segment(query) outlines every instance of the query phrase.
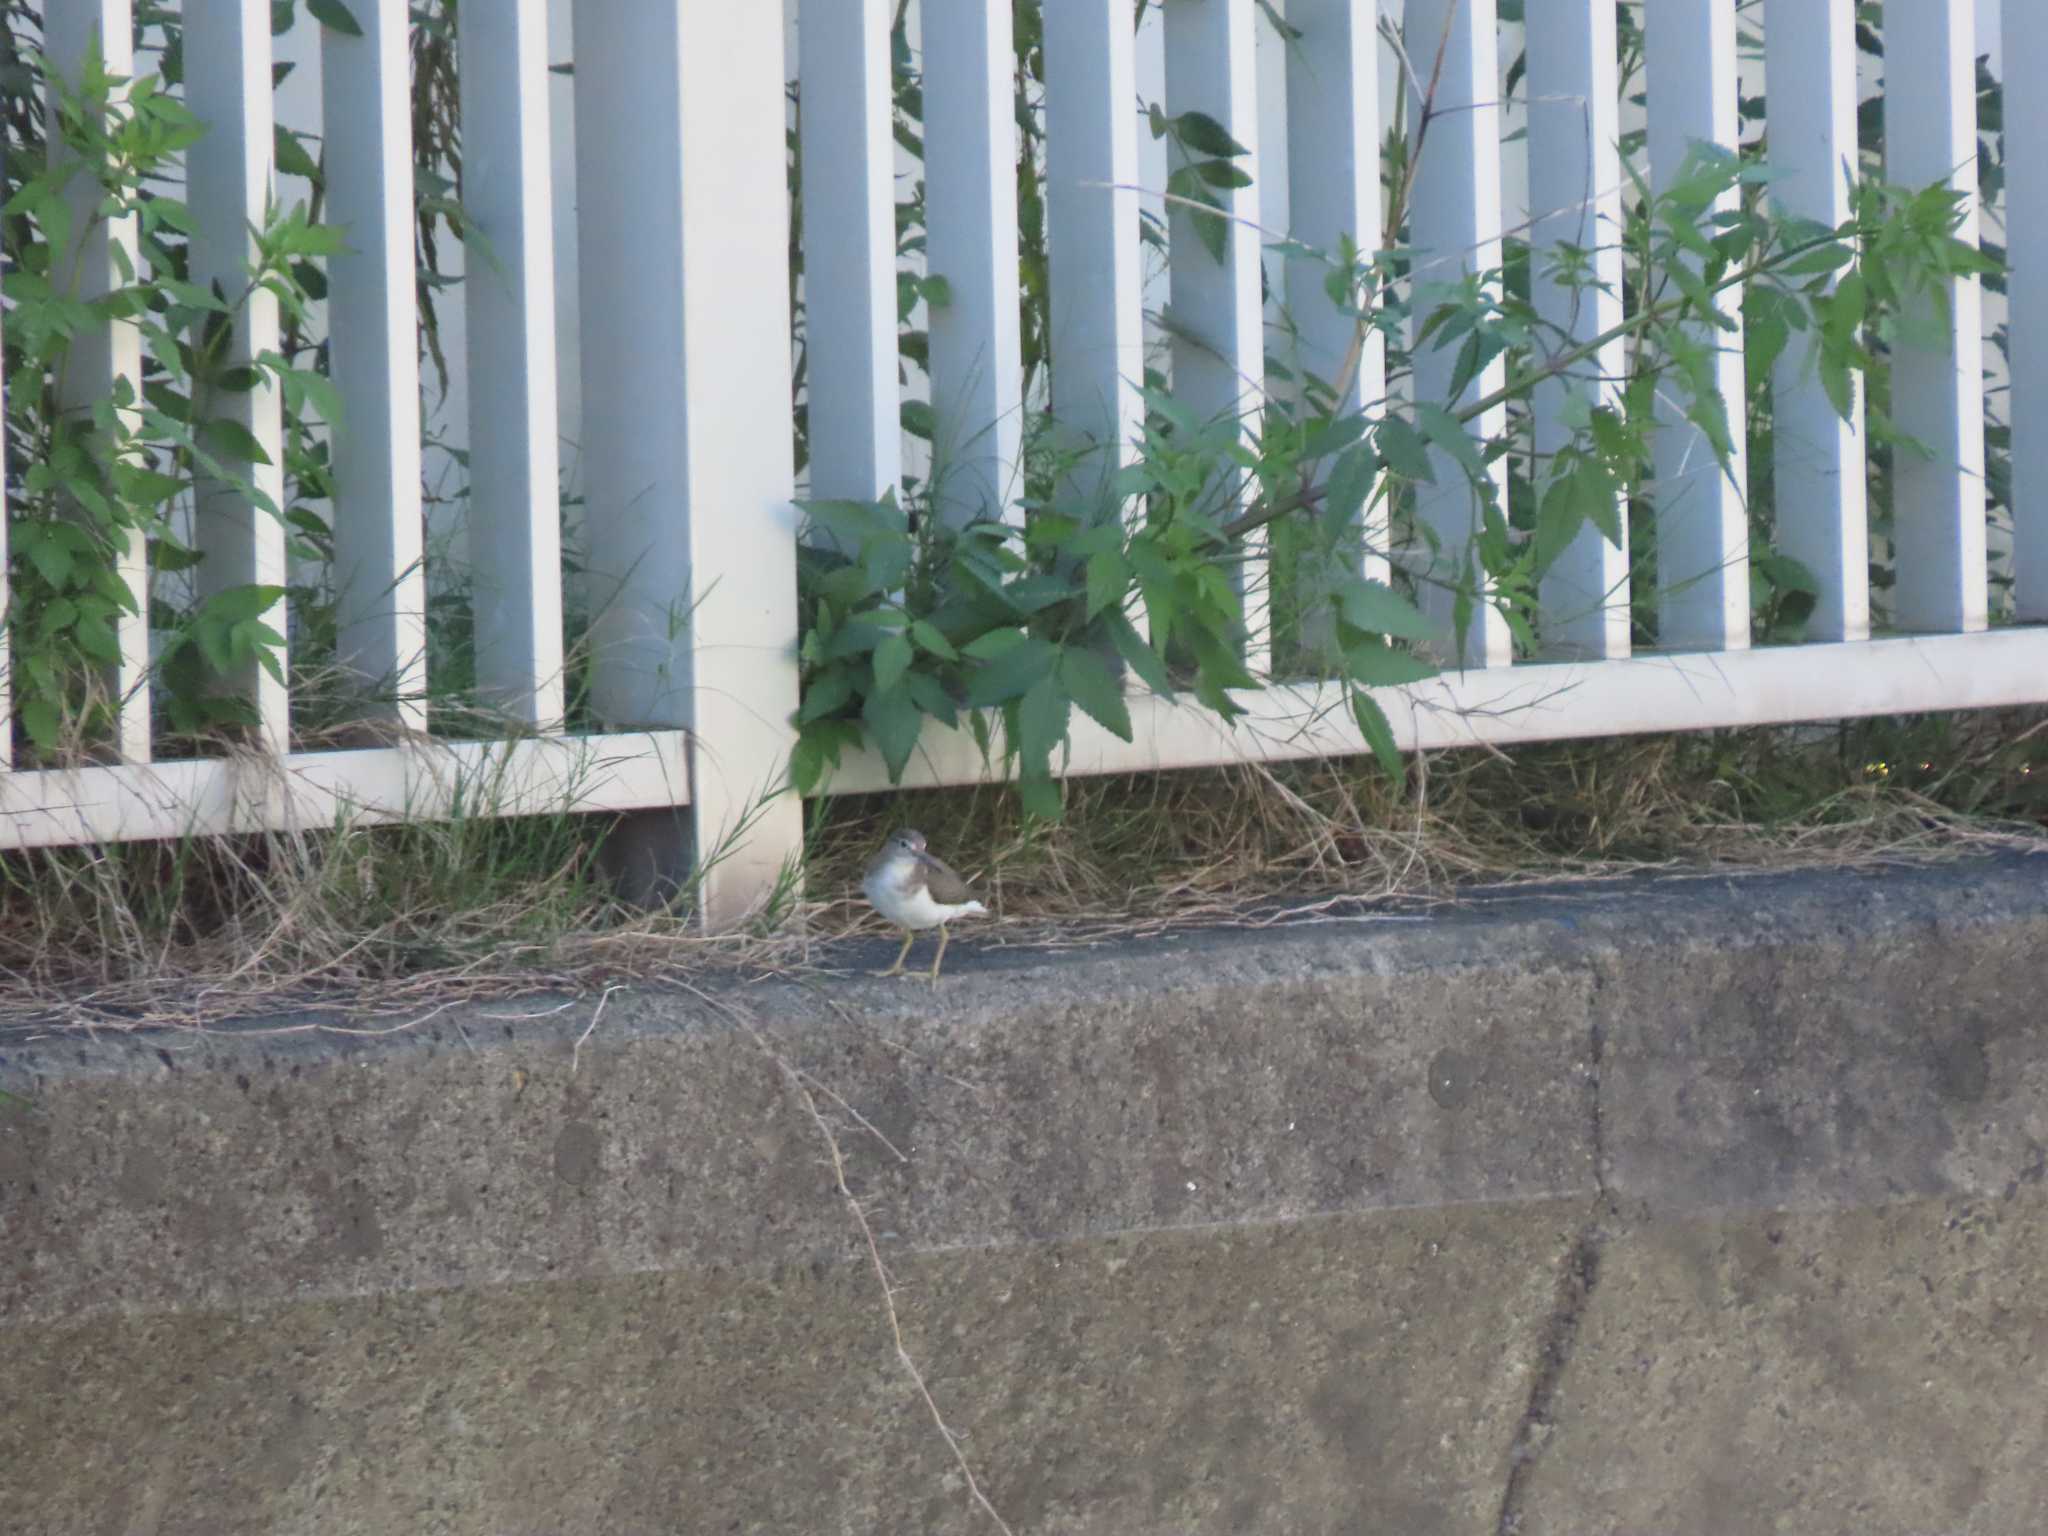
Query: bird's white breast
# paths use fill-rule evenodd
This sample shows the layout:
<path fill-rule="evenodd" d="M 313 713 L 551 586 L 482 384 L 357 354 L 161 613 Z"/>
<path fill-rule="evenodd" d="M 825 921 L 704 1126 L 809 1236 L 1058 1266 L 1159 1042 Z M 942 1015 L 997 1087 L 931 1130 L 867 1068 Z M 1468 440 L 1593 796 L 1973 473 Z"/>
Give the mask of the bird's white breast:
<path fill-rule="evenodd" d="M 985 912 L 985 907 L 977 900 L 952 905 L 935 901 L 918 875 L 916 865 L 907 860 L 892 860 L 870 875 L 863 883 L 864 894 L 882 915 L 902 927 L 915 930 L 933 927 L 961 916 Z"/>

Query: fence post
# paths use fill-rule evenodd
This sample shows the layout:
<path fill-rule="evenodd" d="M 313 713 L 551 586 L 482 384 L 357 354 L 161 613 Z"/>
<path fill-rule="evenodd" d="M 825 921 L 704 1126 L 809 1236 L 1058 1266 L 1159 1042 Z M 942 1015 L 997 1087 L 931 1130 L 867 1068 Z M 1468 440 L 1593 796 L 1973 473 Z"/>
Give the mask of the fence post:
<path fill-rule="evenodd" d="M 1375 11 L 1346 0 L 1291 0 L 1285 19 L 1299 35 L 1286 50 L 1288 234 L 1308 248 L 1332 255 L 1346 236 L 1367 262 L 1383 243 L 1380 180 L 1381 114 L 1378 41 L 1374 28 Z M 1361 348 L 1348 392 L 1334 407 L 1337 415 L 1378 408 L 1385 384 L 1385 336 L 1374 326 L 1359 332 L 1359 320 L 1331 300 L 1325 288 L 1328 266 L 1297 254 L 1289 257 L 1285 271 L 1287 305 L 1296 328 L 1299 367 L 1334 387 L 1354 346 Z M 1356 570 L 1383 583 L 1389 578 L 1387 515 L 1384 501 L 1374 499 L 1361 514 L 1362 558 Z"/>
<path fill-rule="evenodd" d="M 116 702 L 116 748 L 126 762 L 148 762 L 151 752 L 148 613 L 150 589 L 147 543 L 138 531 L 112 533 L 122 543 L 115 569 L 137 601 L 137 611 L 120 613 L 114 621 L 120 659 L 105 670 L 106 683 Z M 125 80 L 135 77 L 131 0 L 53 0 L 45 15 L 44 42 L 49 65 L 69 83 L 78 79 L 89 53 L 97 47 L 107 75 Z M 78 273 L 75 297 L 88 302 L 122 288 L 139 265 L 136 222 L 132 214 L 107 219 L 99 214 L 103 191 L 89 176 L 74 175 L 65 190 L 72 217 L 73 247 L 62 269 Z M 140 331 L 134 319 L 121 318 L 77 334 L 61 383 L 60 408 L 82 412 L 125 393 L 130 403 L 121 410 L 132 422 L 139 407 L 142 372 Z M 61 138 L 54 92 L 48 108 L 48 149 L 54 166 L 74 158 Z"/>
<path fill-rule="evenodd" d="M 1526 30 L 1531 281 L 1536 312 L 1576 343 L 1589 342 L 1620 325 L 1624 312 L 1623 209 L 1615 5 L 1608 0 L 1565 7 Z M 1631 601 L 1626 500 L 1617 494 L 1610 501 L 1622 541 L 1615 545 L 1590 518 L 1541 578 L 1540 633 L 1547 653 L 1557 657 L 1607 658 L 1628 656 L 1631 644 Z M 1605 345 L 1572 375 L 1542 381 L 1534 392 L 1534 440 L 1539 460 L 1572 442 L 1574 433 L 1565 423 L 1566 405 L 1575 393 L 1590 406 L 1617 407 L 1626 370 L 1626 345 L 1618 338 Z M 1574 290 L 1548 279 L 1548 266 L 1563 246 L 1583 250 L 1596 287 Z"/>
<path fill-rule="evenodd" d="M 388 2 L 354 7 L 362 35 L 322 27 L 322 106 L 329 221 L 344 230 L 347 248 L 329 260 L 328 331 L 332 378 L 341 402 L 342 420 L 334 435 L 335 494 L 333 508 L 340 661 L 363 683 L 392 693 L 372 707 L 407 731 L 426 726 L 424 535 L 422 501 L 408 8 Z"/>
<path fill-rule="evenodd" d="M 802 848 L 801 805 L 785 786 L 798 692 L 782 8 L 676 0 L 576 0 L 575 91 L 586 496 L 593 602 L 593 705 L 613 729 L 680 728 L 689 733 L 689 817 L 659 811 L 628 818 L 617 853 L 630 893 L 653 897 L 680 885 L 693 855 L 702 920 L 715 929 L 735 925 L 774 890 Z"/>
<path fill-rule="evenodd" d="M 1731 438 L 1731 466 L 1724 472 L 1703 432 L 1660 395 L 1662 407 L 1654 445 L 1657 579 L 1659 604 L 1658 645 L 1666 649 L 1741 650 L 1750 645 L 1748 485 L 1745 371 L 1741 325 L 1741 293 L 1730 290 L 1719 301 L 1724 328 L 1700 339 L 1716 351 L 1711 367 Z M 1739 148 L 1737 22 L 1734 0 L 1663 0 L 1645 10 L 1645 68 L 1648 91 L 1648 147 L 1653 186 L 1660 192 L 1673 184 L 1694 142 L 1709 142 L 1734 154 Z M 1717 204 L 1717 212 L 1736 206 L 1732 190 Z"/>
<path fill-rule="evenodd" d="M 2029 88 L 2004 93 L 2005 132 L 2012 169 L 2005 183 L 2011 385 L 2008 414 L 2012 432 L 2012 482 L 2017 618 L 2028 621 L 2048 621 L 2048 93 L 2037 94 L 2031 87 L 2037 69 L 2048 64 L 2048 13 L 2034 0 L 2003 0 L 2003 78 L 2008 81 L 2029 81 Z"/>
<path fill-rule="evenodd" d="M 1248 153 L 1232 163 L 1249 180 L 1213 193 L 1228 222 L 1212 223 L 1218 254 L 1204 242 L 1204 221 L 1216 218 L 1177 202 L 1169 205 L 1169 273 L 1172 387 L 1175 395 L 1202 421 L 1236 417 L 1256 440 L 1265 403 L 1265 343 L 1258 182 L 1266 173 L 1259 158 L 1256 76 L 1257 29 L 1264 24 L 1252 0 L 1180 0 L 1163 10 L 1168 113 L 1200 111 L 1219 124 Z M 1246 667 L 1255 677 L 1271 671 L 1271 590 L 1266 529 L 1245 537 L 1232 578 L 1244 607 Z M 1220 477 L 1218 504 L 1225 518 L 1249 506 L 1258 491 L 1251 476 L 1235 470 Z"/>
<path fill-rule="evenodd" d="M 950 284 L 950 302 L 932 307 L 929 320 L 931 401 L 935 422 L 933 495 L 944 519 L 957 524 L 988 516 L 1021 520 L 1022 382 L 1012 22 L 1008 0 L 927 0 L 921 18 L 929 266 Z"/>
<path fill-rule="evenodd" d="M 1921 335 L 1947 333 L 1939 343 L 1904 338 L 1893 353 L 1891 415 L 1899 430 L 1925 447 L 1926 453 L 1901 452 L 1894 457 L 1892 550 L 1897 577 L 1891 602 L 1894 627 L 1910 631 L 1964 632 L 1984 629 L 1988 624 L 1987 539 L 1984 470 L 1982 297 L 1976 274 L 1949 278 L 1944 304 L 1924 295 L 1915 301 Z M 1956 236 L 1974 245 L 1979 239 L 1975 78 L 1975 12 L 1972 6 L 1935 0 L 1897 0 L 1884 11 L 1883 40 L 1888 59 L 1912 59 L 1912 67 L 1886 73 L 1884 107 L 1886 176 L 1912 189 L 1943 181 L 1963 195 L 1965 216 Z"/>
<path fill-rule="evenodd" d="M 555 296 L 551 216 L 546 4 L 518 0 L 464 10 L 458 30 L 465 211 L 484 248 L 467 259 L 467 355 L 470 404 L 470 545 L 475 584 L 475 651 L 478 688 L 493 704 L 530 724 L 551 729 L 563 719 L 564 698 Z"/>
<path fill-rule="evenodd" d="M 190 243 L 190 278 L 203 287 L 216 282 L 231 295 L 242 288 L 255 253 L 252 229 L 262 227 L 274 199 L 271 10 L 264 0 L 187 0 L 184 11 L 187 104 L 207 125 L 207 135 L 187 151 L 187 200 L 195 224 Z M 196 499 L 195 546 L 206 555 L 196 574 L 205 596 L 243 585 L 283 588 L 288 578 L 284 524 L 285 485 L 281 395 L 275 379 L 261 373 L 251 390 L 222 394 L 215 408 L 248 430 L 269 457 L 247 467 L 250 482 L 273 503 L 268 511 L 226 484 L 204 482 Z M 254 706 L 263 749 L 280 754 L 289 748 L 289 702 L 284 680 L 251 662 L 232 684 Z M 279 346 L 279 309 L 274 295 L 259 286 L 249 293 L 235 322 L 225 362 L 247 368 Z M 288 630 L 282 596 L 262 617 L 280 635 Z"/>
<path fill-rule="evenodd" d="M 898 489 L 902 478 L 901 392 L 898 367 L 894 144 L 892 126 L 889 0 L 805 0 L 798 18 L 803 248 L 810 493 L 817 499 L 873 500 Z M 814 529 L 813 543 L 833 544 L 830 533 Z"/>
<path fill-rule="evenodd" d="M 1454 284 L 1467 274 L 1495 274 L 1503 264 L 1497 11 L 1494 0 L 1406 0 L 1403 36 L 1423 81 L 1435 80 L 1433 98 L 1410 95 L 1411 146 L 1427 121 L 1411 202 L 1416 328 L 1433 304 L 1425 290 L 1431 284 Z M 1471 552 L 1481 527 L 1480 492 L 1442 450 L 1431 449 L 1435 483 L 1415 486 L 1415 514 L 1436 533 L 1444 579 L 1485 578 Z M 1457 630 L 1455 593 L 1442 582 L 1423 587 L 1420 603 L 1438 628 L 1446 653 L 1462 668 L 1505 665 L 1513 660 L 1511 631 L 1487 590 L 1478 593 L 1462 635 Z M 1452 408 L 1481 398 L 1505 382 L 1505 362 L 1496 357 L 1476 374 L 1456 401 L 1451 398 L 1455 352 L 1419 345 L 1413 359 L 1413 399 Z M 1506 407 L 1497 404 L 1471 422 L 1473 437 L 1497 439 L 1506 429 Z M 1504 511 L 1508 503 L 1505 460 L 1488 466 L 1492 501 Z"/>
<path fill-rule="evenodd" d="M 1821 591 L 1805 632 L 1810 639 L 1865 640 L 1870 632 L 1868 518 L 1861 376 L 1850 375 L 1851 419 L 1838 415 L 1800 345 L 1788 346 L 1774 365 L 1772 398 L 1776 542 L 1786 555 L 1802 562 L 1814 575 Z M 1789 212 L 1835 228 L 1849 218 L 1858 157 L 1855 8 L 1850 0 L 1772 0 L 1765 13 L 1767 123 L 1771 164 L 1783 177 L 1771 187 L 1773 197 Z"/>

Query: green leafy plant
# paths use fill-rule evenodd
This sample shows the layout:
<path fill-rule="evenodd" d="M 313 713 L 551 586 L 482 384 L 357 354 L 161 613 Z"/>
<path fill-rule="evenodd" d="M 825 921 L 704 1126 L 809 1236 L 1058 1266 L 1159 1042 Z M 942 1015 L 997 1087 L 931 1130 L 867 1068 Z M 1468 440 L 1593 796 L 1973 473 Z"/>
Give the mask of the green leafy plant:
<path fill-rule="evenodd" d="M 1410 567 L 1409 580 L 1449 591 L 1454 637 L 1482 602 L 1498 608 L 1524 646 L 1533 646 L 1539 578 L 1588 523 L 1621 545 L 1620 503 L 1643 485 L 1659 395 L 1676 400 L 1726 470 L 1735 447 L 1713 367 L 1724 293 L 1742 292 L 1760 324 L 1749 356 L 1763 374 L 1797 335 L 1838 410 L 1848 409 L 1850 375 L 1873 370 L 1881 348 L 1909 342 L 1950 275 L 1989 270 L 1989 258 L 1956 237 L 1961 199 L 1944 186 L 1911 193 L 1867 181 L 1839 230 L 1776 214 L 1763 196 L 1767 166 L 1702 145 L 1669 187 L 1654 197 L 1643 183 L 1623 239 L 1636 274 L 1635 303 L 1610 333 L 1584 342 L 1558 330 L 1498 270 L 1418 283 L 1399 251 L 1328 254 L 1331 296 L 1390 341 L 1419 312 L 1415 347 L 1453 351 L 1448 400 L 1376 401 L 1348 414 L 1329 409 L 1351 382 L 1335 380 L 1257 418 L 1199 421 L 1168 393 L 1151 388 L 1143 437 L 1103 506 L 1027 497 L 1022 526 L 986 520 L 956 531 L 898 509 L 893 495 L 878 504 L 812 503 L 812 519 L 846 556 L 812 555 L 805 564 L 805 696 L 792 775 L 799 790 L 815 789 L 855 742 L 871 739 L 900 778 L 927 718 L 951 726 L 964 711 L 986 753 L 992 710 L 1029 809 L 1054 816 L 1060 804 L 1054 765 L 1077 709 L 1127 740 L 1132 729 L 1112 660 L 1163 696 L 1185 691 L 1226 721 L 1241 711 L 1232 692 L 1261 684 L 1244 666 L 1240 568 L 1259 530 L 1285 526 L 1292 560 L 1323 563 L 1329 579 L 1294 595 L 1292 624 L 1323 639 L 1294 657 L 1308 677 L 1340 683 L 1363 735 L 1392 772 L 1400 772 L 1393 733 L 1372 690 L 1427 680 L 1456 651 L 1405 594 L 1356 574 L 1360 516 L 1369 501 L 1453 472 L 1471 491 L 1471 537 Z M 1567 381 L 1566 443 L 1526 471 L 1533 512 L 1516 528 L 1490 468 L 1518 445 L 1475 435 L 1475 421 L 1554 378 Z M 1773 622 L 1791 626 L 1814 591 L 1810 574 L 1767 548 L 1760 563 Z M 1631 369 L 1619 394 L 1604 398 L 1588 370 L 1602 347 L 1627 342 Z M 1594 280 L 1582 253 L 1564 252 L 1539 279 L 1582 290 Z M 1464 399 L 1469 383 L 1498 358 L 1506 380 L 1479 400 Z M 1241 477 L 1258 487 L 1251 507 L 1235 513 L 1220 488 Z M 1874 439 L 1917 452 L 1877 410 L 1867 428 Z"/>
<path fill-rule="evenodd" d="M 243 365 L 230 357 L 235 318 L 259 290 L 272 296 L 286 315 L 302 316 L 306 295 L 294 267 L 339 250 L 338 234 L 311 222 L 304 210 L 274 211 L 255 236 L 255 255 L 235 292 L 191 281 L 188 263 L 189 212 L 163 189 L 179 154 L 200 140 L 204 128 L 155 75 L 116 78 L 95 49 L 75 82 L 58 77 L 31 51 L 23 60 L 50 93 L 62 154 L 22 177 L 0 212 L 7 229 L 6 425 L 9 469 L 9 627 L 17 717 L 31 747 L 44 754 L 102 739 L 117 705 L 105 682 L 120 657 L 120 616 L 148 613 L 157 638 L 154 672 L 166 724 L 180 734 L 251 724 L 254 711 L 234 680 L 259 665 L 281 679 L 283 637 L 271 622 L 284 591 L 274 586 L 231 586 L 186 603 L 131 590 L 121 566 L 134 541 L 146 541 L 151 571 L 168 578 L 197 568 L 204 556 L 184 543 L 177 513 L 205 484 L 240 497 L 271 518 L 285 512 L 250 476 L 267 452 L 221 402 L 268 384 L 282 390 L 298 452 L 313 429 L 309 413 L 333 420 L 336 399 L 325 377 L 272 352 Z M 77 405 L 69 375 L 85 342 L 109 326 L 132 326 L 145 355 L 141 378 L 118 377 L 108 397 Z M 117 282 L 102 293 L 85 282 L 84 253 L 94 236 L 119 220 L 133 220 L 135 255 L 113 242 Z"/>

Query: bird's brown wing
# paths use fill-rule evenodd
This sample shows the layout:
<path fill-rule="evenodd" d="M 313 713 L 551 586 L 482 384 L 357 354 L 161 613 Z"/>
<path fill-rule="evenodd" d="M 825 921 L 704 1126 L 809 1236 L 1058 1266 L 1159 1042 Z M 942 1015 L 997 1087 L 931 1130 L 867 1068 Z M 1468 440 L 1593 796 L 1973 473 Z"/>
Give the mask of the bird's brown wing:
<path fill-rule="evenodd" d="M 918 862 L 933 900 L 946 906 L 959 904 L 969 900 L 969 891 L 964 881 L 946 864 L 929 853 L 918 853 Z"/>

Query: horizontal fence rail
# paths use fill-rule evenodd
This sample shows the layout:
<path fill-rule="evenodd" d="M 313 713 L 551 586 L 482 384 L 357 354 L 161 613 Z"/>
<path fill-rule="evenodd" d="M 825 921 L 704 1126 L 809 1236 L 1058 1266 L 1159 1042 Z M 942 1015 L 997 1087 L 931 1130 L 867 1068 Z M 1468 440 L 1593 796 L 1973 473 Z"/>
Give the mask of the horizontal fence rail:
<path fill-rule="evenodd" d="M 1483 405 L 1505 378 L 1498 357 L 1470 371 L 1419 337 L 1407 377 L 1327 285 L 1315 252 L 1407 242 L 1413 293 L 1462 282 L 1497 296 L 1511 248 L 1538 274 L 1584 252 L 1596 285 L 1534 306 L 1588 361 L 1533 391 L 1527 430 L 1538 457 L 1567 444 L 1571 411 L 1615 403 L 1627 365 L 1620 228 L 1637 186 L 1671 187 L 1703 143 L 1736 153 L 1765 131 L 1777 205 L 1831 227 L 1851 214 L 1860 84 L 1853 0 L 1663 0 L 1639 9 L 1643 100 L 1623 100 L 1611 0 L 1546 0 L 1541 32 L 1501 21 L 1491 0 L 1409 0 L 1386 20 L 1369 0 L 1168 0 L 1134 30 L 1130 0 L 1043 0 L 1034 75 L 1019 94 L 1012 0 L 925 0 L 907 13 L 923 138 L 905 158 L 885 0 L 706 6 L 675 0 L 496 0 L 460 13 L 461 291 L 420 265 L 411 48 L 421 22 L 406 0 L 347 0 L 274 37 L 269 0 L 183 0 L 182 73 L 168 87 L 204 125 L 160 190 L 185 204 L 190 282 L 234 292 L 316 153 L 333 248 L 309 246 L 317 292 L 266 284 L 232 315 L 219 361 L 246 379 L 218 405 L 247 475 L 198 473 L 171 520 L 200 554 L 189 597 L 264 593 L 257 620 L 287 631 L 286 589 L 311 558 L 285 512 L 300 390 L 326 398 L 309 506 L 324 525 L 331 612 L 290 611 L 292 657 L 240 658 L 217 685 L 247 705 L 232 753 L 165 730 L 148 600 L 176 574 L 133 529 L 114 560 L 138 604 L 113 622 L 101 734 L 68 757 L 0 731 L 0 849 L 456 816 L 680 811 L 673 833 L 713 866 L 700 895 L 714 925 L 745 917 L 801 853 L 802 803 L 786 786 L 799 700 L 799 493 L 861 501 L 921 492 L 942 523 L 1030 523 L 1026 439 L 1042 417 L 1058 455 L 1052 500 L 1098 503 L 1140 451 L 1147 372 L 1196 415 L 1265 420 L 1321 381 L 1367 412 L 1385 399 Z M 2048 702 L 2048 597 L 2048 109 L 2031 90 L 2006 101 L 2002 293 L 1965 274 L 1930 295 L 1892 359 L 1887 419 L 1927 448 L 1888 452 L 1890 516 L 1874 522 L 1872 403 L 1839 410 L 1795 343 L 1771 363 L 1771 455 L 1746 454 L 1743 293 L 1730 288 L 1700 341 L 1734 441 L 1728 464 L 1665 398 L 1638 520 L 1618 491 L 1602 521 L 1652 536 L 1655 603 L 1629 545 L 1586 524 L 1543 576 L 1529 644 L 1486 602 L 1465 614 L 1425 579 L 1417 596 L 1452 664 L 1433 681 L 1372 691 L 1403 750 Z M 1239 722 L 1125 679 L 1131 741 L 1075 711 L 1061 773 L 1120 773 L 1367 751 L 1340 687 L 1291 675 L 1279 593 L 1300 581 L 1261 532 L 1231 574 L 1246 615 Z M 1980 239 L 1975 4 L 1891 0 L 1884 26 L 1887 177 L 1965 193 L 1964 239 Z M 1471 489 L 1437 445 L 1398 548 L 1386 498 L 1367 500 L 1350 569 L 1384 582 L 1464 567 L 1482 522 Z M 54 390 L 58 409 L 141 423 L 158 370 L 136 316 L 117 314 L 80 335 Z M 41 48 L 60 77 L 158 70 L 129 0 L 43 0 Z M 134 284 L 151 231 L 74 175 L 63 265 L 88 301 Z M 1141 222 L 1140 137 L 1193 113 L 1230 141 L 1207 180 L 1223 222 L 1184 195 Z M 431 446 L 453 434 L 472 632 L 459 658 L 438 640 Z M 1004 776 L 970 731 L 927 726 L 902 783 L 953 786 Z M 1805 569 L 1816 588 L 1801 643 L 1756 632 L 1757 558 Z M 2048 62 L 2048 25 L 2036 0 L 2004 0 L 2002 75 L 2030 81 Z M 1987 514 L 1987 361 L 2010 428 L 2010 514 Z M 318 347 L 327 391 L 266 370 L 289 332 Z M 891 783 L 878 752 L 846 755 L 823 791 L 872 792 Z M 422 351 L 422 293 L 459 311 L 460 345 Z M 920 180 L 929 236 L 899 249 L 898 205 Z M 25 465 L 11 443 L 6 490 L 18 564 Z M 1023 110 L 1035 115 L 1039 182 L 1017 176 Z M 1217 488 L 1229 516 L 1255 503 L 1247 473 Z M 1047 291 L 1045 335 L 1020 325 L 1020 296 Z M 1393 129 L 1424 145 L 1413 169 L 1385 158 Z M 1506 455 L 1483 468 L 1505 506 L 1513 467 Z M 22 680 L 0 666 L 0 702 L 21 709 Z M 1160 65 L 1152 111 L 1139 107 L 1144 60 Z M 1500 401 L 1472 423 L 1482 438 L 1507 429 Z M 1752 525 L 1766 475 L 1774 512 L 1767 538 Z M 1985 317 L 1995 303 L 2007 346 L 1991 357 Z M 352 702 L 343 721 L 317 716 L 338 686 Z M 1739 111 L 1761 87 L 1767 121 Z"/>

